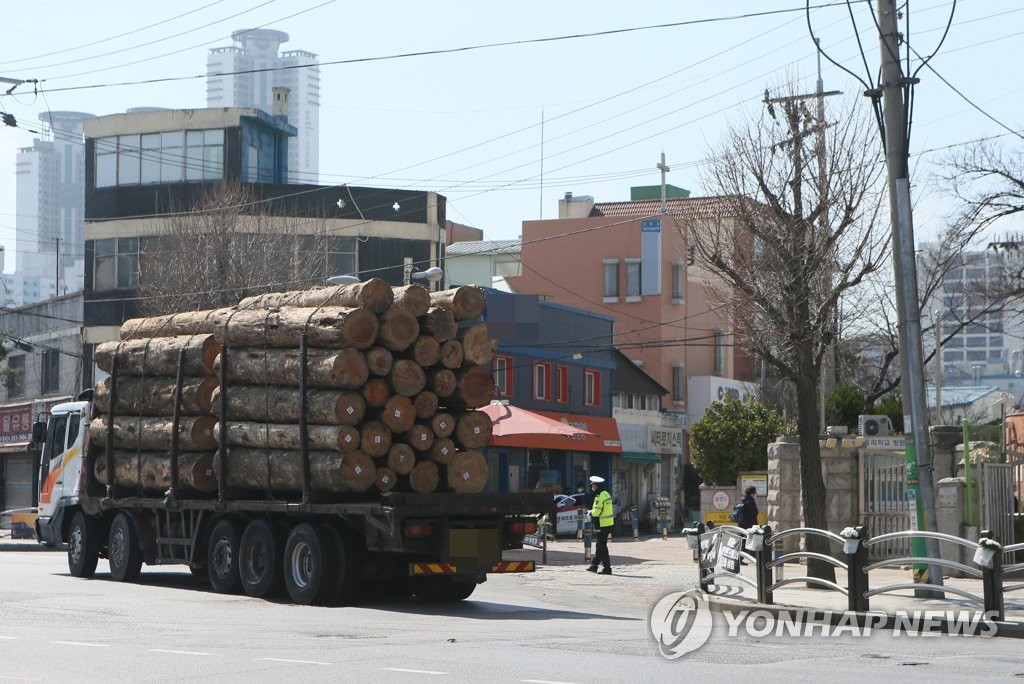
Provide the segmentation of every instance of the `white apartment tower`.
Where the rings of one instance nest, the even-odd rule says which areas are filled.
[[[290,183],[317,184],[319,169],[319,93],[320,81],[318,55],[298,50],[280,52],[278,48],[290,38],[286,32],[266,29],[236,30],[232,35],[235,46],[210,49],[207,67],[207,107],[256,107],[268,113],[273,113],[273,87],[283,87],[289,90],[288,123],[298,129],[297,137],[289,141],[288,174]]]
[[[41,113],[43,137],[35,140],[32,147],[20,148],[16,160],[16,250],[13,276],[5,276],[3,299],[6,306],[23,306],[81,290],[84,285],[84,197],[85,169],[84,122],[94,115],[66,110]]]

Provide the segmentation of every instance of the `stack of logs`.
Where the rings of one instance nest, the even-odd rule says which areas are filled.
[[[171,486],[171,450],[177,454],[179,489],[215,495],[222,476],[231,496],[292,496],[303,489],[303,451],[308,454],[310,492],[318,496],[372,491],[481,492],[488,480],[488,468],[480,449],[489,442],[493,426],[485,412],[473,410],[490,402],[494,382],[489,368],[494,344],[480,318],[485,306],[483,291],[471,285],[434,293],[418,285],[394,288],[380,279],[298,292],[276,293],[247,298],[234,307],[128,320],[122,326],[120,340],[97,346],[96,364],[112,376],[97,384],[89,438],[98,449],[94,470],[99,483],[108,484],[106,446],[110,440],[115,485],[162,493]],[[306,422],[303,450],[302,412]]]

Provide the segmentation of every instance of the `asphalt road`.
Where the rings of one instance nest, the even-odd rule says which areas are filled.
[[[119,584],[109,580],[103,560],[94,580],[70,578],[62,553],[0,553],[0,682],[302,682],[377,681],[618,682],[699,680],[706,681],[780,681],[826,676],[832,681],[862,681],[867,677],[907,681],[1018,680],[1024,675],[1019,640],[976,637],[910,637],[875,631],[870,637],[731,637],[718,615],[706,645],[674,661],[663,658],[650,632],[649,615],[660,598],[694,584],[693,566],[646,562],[621,563],[613,576],[596,576],[573,564],[542,567],[536,574],[493,577],[463,604],[378,603],[352,608],[315,608],[211,593],[184,569],[145,568],[138,584]],[[700,613],[697,624],[712,617]]]

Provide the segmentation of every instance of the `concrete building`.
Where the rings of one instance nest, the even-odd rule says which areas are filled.
[[[84,225],[84,180],[85,168],[84,123],[93,116],[86,113],[67,111],[56,111],[40,114],[43,136],[33,141],[32,147],[19,149],[16,161],[16,255],[3,255],[11,261],[3,266],[13,266],[14,274],[5,276],[4,305],[15,308],[81,290],[84,277],[83,233]]]
[[[235,45],[211,49],[207,61],[207,106],[211,108],[229,107],[250,108],[273,111],[274,88],[286,88],[288,92],[288,120],[297,130],[297,136],[289,148],[289,174],[286,183],[317,184],[319,176],[319,130],[320,76],[318,55],[302,50],[280,51],[280,46],[289,40],[288,33],[267,29],[237,30],[231,35]]]
[[[411,258],[416,269],[439,265],[444,249],[445,197],[429,192],[341,186],[286,185],[288,141],[296,133],[281,114],[272,116],[253,108],[140,111],[94,118],[86,125],[87,143],[85,254],[84,356],[91,360],[94,345],[116,338],[122,321],[141,315],[138,300],[140,266],[150,254],[159,258],[176,217],[188,212],[223,183],[237,184],[252,195],[238,210],[242,218],[256,216],[271,232],[295,232],[295,225],[324,241],[317,273],[292,274],[305,280],[344,274],[382,278],[395,285],[403,284],[403,259]],[[280,259],[286,269],[299,256],[311,253],[293,245]]]

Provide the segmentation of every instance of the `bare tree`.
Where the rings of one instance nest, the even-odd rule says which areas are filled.
[[[789,381],[795,394],[800,441],[801,489],[805,525],[821,528],[827,527],[824,485],[819,451],[819,387],[823,358],[836,339],[839,299],[854,289],[888,257],[888,231],[878,225],[884,217],[881,178],[884,171],[877,149],[877,135],[866,118],[856,115],[851,107],[832,123],[819,122],[808,107],[810,99],[793,95],[770,100],[767,110],[741,127],[732,127],[724,147],[714,155],[708,183],[710,192],[728,199],[728,216],[715,220],[691,220],[683,227],[699,268],[706,269],[722,285],[714,288],[721,306],[732,312],[737,342],[758,355],[782,377]],[[807,565],[811,576],[835,580],[832,565],[812,558]],[[809,537],[808,550],[828,554],[827,540]]]
[[[222,184],[209,187],[195,206],[176,212],[167,220],[165,230],[147,241],[140,257],[139,276],[140,311],[147,316],[176,311],[199,310],[233,305],[246,296],[284,289],[300,289],[324,282],[324,277],[329,274],[330,238],[325,232],[323,220],[275,216],[266,211],[250,189],[236,184]]]

